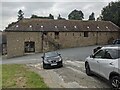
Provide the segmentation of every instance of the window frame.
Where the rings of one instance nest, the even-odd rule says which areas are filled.
[[[89,32],[87,31],[85,32],[84,33],[84,37],[89,37]]]
[[[54,32],[55,37],[53,38],[58,39],[59,39],[59,32]]]

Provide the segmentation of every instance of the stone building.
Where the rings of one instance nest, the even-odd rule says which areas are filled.
[[[6,42],[7,42],[5,33],[2,31],[0,31],[0,55],[3,55],[7,54]]]
[[[7,40],[7,54],[8,58],[14,57],[16,56],[20,56],[30,53],[36,53],[40,52],[49,51],[62,48],[67,48],[85,46],[99,44],[108,44],[109,41],[110,43],[113,39],[117,39],[119,35],[120,29],[120,28],[111,22],[109,21],[88,21],[70,20],[59,20],[41,19],[23,19],[16,23],[5,29]]]

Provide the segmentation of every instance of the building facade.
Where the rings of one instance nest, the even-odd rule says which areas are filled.
[[[113,40],[118,38],[120,33],[120,28],[108,21],[89,21],[63,20],[56,20],[38,19],[24,19],[20,21],[9,27],[5,29],[7,40],[7,57],[9,58],[18,56],[22,56],[29,53],[34,53],[50,51],[62,48],[67,48],[84,46],[100,44],[107,44],[111,42]]]

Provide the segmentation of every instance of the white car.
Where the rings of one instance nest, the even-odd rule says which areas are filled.
[[[85,64],[86,74],[90,76],[90,75],[95,74],[101,76],[110,81],[110,85],[114,88],[120,89],[120,47],[116,46],[107,46],[103,47],[100,49],[95,53],[87,58],[86,57]]]

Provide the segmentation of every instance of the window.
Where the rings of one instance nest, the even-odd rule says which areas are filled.
[[[99,29],[99,26],[96,27]]]
[[[43,26],[40,27],[43,28]]]
[[[19,27],[19,25],[16,25],[16,27]]]
[[[74,37],[74,32],[73,35]]]
[[[108,49],[107,51],[106,49],[105,58],[108,59],[116,59],[120,58],[120,50],[114,49]]]
[[[46,45],[48,45],[48,42],[45,42]]]
[[[107,36],[107,31],[106,34]]]
[[[105,54],[104,59],[112,59],[112,57],[109,51],[105,51]]]
[[[55,32],[55,39],[59,39],[59,32]]]
[[[81,32],[80,35],[81,37]]]
[[[77,26],[74,26],[74,28],[77,28]]]
[[[67,33],[65,33],[65,36],[67,36]]]
[[[120,50],[114,49],[107,49],[105,50],[101,50],[97,52],[94,56],[94,58],[98,58],[107,59],[116,59],[120,58]]]
[[[103,58],[105,54],[105,51],[103,50],[101,50],[97,52],[94,56],[96,58]]]
[[[93,33],[93,36],[95,36],[95,33]]]
[[[57,26],[54,27],[57,28]]]
[[[115,39],[114,44],[120,44],[120,40],[116,40]]]
[[[52,32],[50,35],[52,36]]]
[[[27,42],[25,42],[25,53],[35,52],[35,42],[29,41]]]
[[[84,37],[88,37],[88,32],[84,32]]]
[[[99,32],[99,36],[101,36],[101,32]]]
[[[30,28],[32,28],[32,25],[29,25]]]
[[[89,29],[89,26],[86,27]]]
[[[66,28],[66,26],[63,27]]]
[[[47,35],[47,32],[43,32],[44,35]]]

